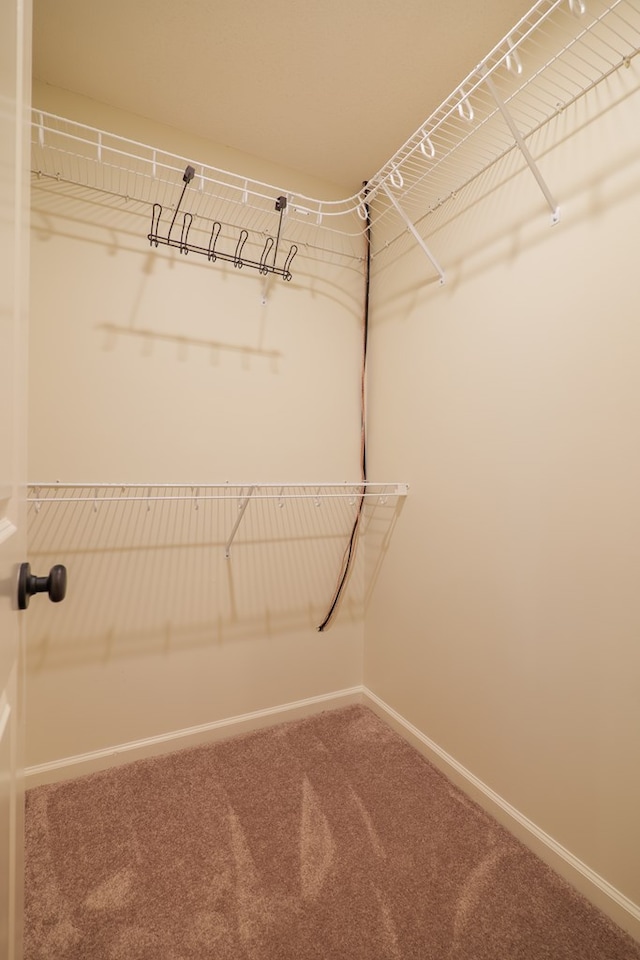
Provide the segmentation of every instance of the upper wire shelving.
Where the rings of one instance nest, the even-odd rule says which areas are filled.
[[[356,194],[340,200],[322,200],[235,174],[37,110],[33,114],[32,165],[33,174],[86,186],[151,210],[153,203],[172,210],[186,165],[193,165],[194,175],[187,196],[191,237],[206,251],[218,223],[220,245],[229,244],[231,261],[241,237],[247,245],[247,256],[264,265],[263,252],[278,226],[273,203],[280,198],[287,200],[281,216],[281,240],[300,257],[358,265],[364,258],[366,230],[371,227],[373,257],[408,233],[423,247],[441,281],[445,271],[425,242],[423,220],[513,150],[519,151],[537,182],[554,223],[559,217],[559,206],[551,185],[546,183],[528,146],[533,134],[618,68],[629,65],[640,49],[640,0],[539,0],[512,29]]]

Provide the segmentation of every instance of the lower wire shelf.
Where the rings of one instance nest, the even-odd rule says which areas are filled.
[[[288,501],[312,501],[316,507],[326,500],[346,500],[354,506],[367,502],[386,504],[393,498],[407,497],[409,490],[409,483],[387,482],[366,481],[307,483],[275,482],[223,483],[126,483],[49,482],[28,482],[27,501],[37,514],[42,509],[58,504],[90,504],[96,512],[102,504],[112,504],[170,502],[177,503],[192,502],[195,507],[208,501],[237,501],[237,516],[225,544],[225,557],[230,558],[232,545],[250,502],[262,500],[276,501],[280,507]]]

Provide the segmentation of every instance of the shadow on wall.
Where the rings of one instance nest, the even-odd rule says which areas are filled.
[[[365,612],[369,605],[375,585],[387,555],[394,531],[405,503],[405,498],[392,498],[372,503],[367,503],[364,508],[360,535],[365,539],[365,552],[364,573],[362,578],[363,608]]]
[[[66,564],[69,580],[67,599],[60,607],[41,601],[30,608],[28,666],[31,672],[196,647],[317,628],[331,603],[357,510],[352,500],[258,500],[251,502],[233,536],[239,513],[239,500],[225,497],[213,500],[129,500],[68,502],[44,501],[29,504],[29,557],[33,571],[45,573],[55,563]],[[372,537],[366,568],[360,550],[336,617],[358,621],[363,618],[363,606],[382,563],[402,498],[391,497],[367,505],[359,533]]]
[[[80,241],[101,247],[111,256],[126,252],[145,256],[138,304],[142,299],[147,280],[160,266],[169,269],[179,264],[200,273],[213,272],[223,281],[232,278],[236,284],[241,282],[256,295],[256,303],[264,306],[279,287],[288,288],[302,287],[312,294],[349,311],[359,318],[362,312],[362,289],[365,253],[364,240],[361,257],[346,256],[335,250],[314,247],[301,241],[296,257],[292,280],[287,282],[272,275],[262,276],[254,269],[236,266],[220,260],[209,262],[206,256],[184,255],[177,249],[150,246],[148,238],[151,222],[151,204],[137,200],[105,194],[88,187],[36,174],[32,178],[31,195],[32,236],[35,243],[46,243],[55,238]],[[237,229],[231,224],[224,224],[222,236],[233,246]],[[261,248],[248,241],[245,248],[248,259],[260,259]],[[129,325],[123,325],[127,332],[133,332],[135,320],[135,313],[129,319]],[[281,243],[287,243],[286,229]]]

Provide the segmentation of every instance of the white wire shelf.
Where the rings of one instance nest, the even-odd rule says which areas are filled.
[[[149,510],[154,503],[192,503],[195,509],[212,501],[223,501],[228,504],[237,504],[237,512],[225,545],[225,555],[228,560],[231,555],[231,546],[251,501],[273,501],[282,509],[288,501],[305,501],[319,509],[324,501],[345,501],[357,512],[365,502],[381,506],[392,505],[408,495],[408,483],[357,481],[354,482],[301,484],[287,483],[204,484],[192,483],[85,483],[35,482],[27,484],[27,502],[36,515],[44,507],[62,506],[66,509],[70,504],[89,505],[94,512],[114,504],[121,505],[146,503]]]
[[[451,200],[458,199],[462,190],[512,151],[519,149],[541,188],[542,197],[550,209],[553,223],[558,219],[558,204],[549,186],[543,180],[527,145],[532,136],[558,115],[618,69],[628,67],[640,49],[640,0],[540,0],[420,127],[368,184],[376,208],[373,257],[382,249],[375,244],[376,234],[383,237],[385,248]]]
[[[363,497],[384,500],[391,497],[407,497],[409,488],[408,483],[361,481],[330,483],[260,483],[256,482],[236,484],[226,483],[211,484],[205,483],[83,483],[77,482],[67,483],[57,482],[29,482],[27,502],[32,503],[38,508],[46,504],[61,503],[90,503],[96,505],[106,502],[169,501],[244,500],[248,494],[255,499],[275,500],[279,501],[307,499],[319,502],[326,499],[356,499]]]
[[[169,220],[179,198],[186,166],[194,166],[195,174],[184,199],[183,208],[193,216],[191,238],[206,248],[213,223],[222,224],[221,240],[233,251],[240,230],[248,231],[251,243],[261,250],[265,236],[275,236],[278,224],[275,202],[280,195],[287,198],[282,243],[299,246],[301,256],[333,262],[359,262],[364,260],[363,223],[352,200],[322,201],[292,192],[283,186],[266,184],[131,140],[52,114],[34,110],[32,116],[31,166],[33,177],[86,187],[133,211],[146,215],[146,235],[152,225],[152,205],[159,204],[163,210],[162,222]]]
[[[373,257],[408,232],[424,246],[418,224],[514,149],[519,149],[536,177],[553,218],[557,218],[558,205],[552,191],[542,179],[526,144],[534,133],[614,71],[630,63],[640,49],[640,0],[538,0],[529,11],[408,139],[358,193],[341,200],[320,200],[200,163],[60,117],[35,110],[33,114],[32,169],[35,176],[82,185],[146,211],[150,222],[154,202],[167,211],[174,210],[186,165],[193,165],[196,173],[186,195],[184,208],[193,216],[192,238],[205,248],[214,223],[222,224],[221,241],[232,243],[240,230],[249,231],[249,246],[258,251],[278,227],[273,203],[280,195],[288,198],[281,242],[299,247],[298,257],[358,265],[364,258],[368,212],[371,227]],[[444,280],[444,272],[433,257],[433,266]]]

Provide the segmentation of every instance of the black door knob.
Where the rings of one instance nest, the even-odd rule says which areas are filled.
[[[48,593],[49,599],[53,602],[60,602],[66,597],[67,573],[65,566],[59,564],[52,567],[47,577],[38,577],[31,574],[30,564],[25,562],[20,567],[18,585],[18,606],[20,610],[27,609],[31,595],[38,593]]]

